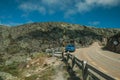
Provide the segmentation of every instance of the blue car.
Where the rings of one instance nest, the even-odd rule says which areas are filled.
[[[71,44],[67,45],[65,48],[65,52],[69,51],[70,52],[74,52],[75,50],[75,46]]]

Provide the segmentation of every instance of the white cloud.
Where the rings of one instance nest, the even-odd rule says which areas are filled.
[[[120,2],[120,0],[99,0],[93,3],[97,3],[95,4],[100,5],[107,7],[112,7],[118,5]]]
[[[91,5],[87,5],[87,3],[85,2],[80,2],[75,5],[77,9],[76,11],[80,12],[81,13],[86,12],[90,10],[92,6]]]
[[[23,23],[11,22],[6,22],[0,21],[0,25],[9,26],[14,26],[23,24]]]
[[[76,13],[75,10],[71,9],[67,10],[64,14],[64,17],[67,18],[71,15],[75,14]]]
[[[10,25],[3,23],[0,19],[0,25],[3,25],[8,26]]]
[[[59,0],[42,0],[42,3],[48,5],[55,5],[59,3],[61,1]]]
[[[83,0],[85,1],[81,1],[76,4],[76,6],[77,10],[75,10],[81,13],[89,11],[97,7],[110,8],[111,7],[118,6],[120,4],[120,0]]]
[[[93,9],[98,7],[109,8],[117,6],[120,4],[120,0],[33,0],[35,1],[30,0],[25,2],[20,3],[19,8],[27,12],[29,11],[29,12],[33,11],[37,11],[41,13],[42,14],[53,14],[57,12],[57,11],[61,11],[64,12],[65,16],[67,16],[77,13],[82,13],[90,11]]]
[[[11,26],[15,26],[23,24],[23,23],[12,22],[8,22],[7,24],[6,22],[6,25]]]
[[[45,7],[41,6],[37,4],[34,4],[30,2],[26,2],[28,3],[23,3],[18,7],[21,9],[27,12],[36,11],[38,11],[43,14],[46,14],[46,10]]]
[[[88,23],[89,25],[93,26],[97,26],[101,23],[98,21],[92,21]]]

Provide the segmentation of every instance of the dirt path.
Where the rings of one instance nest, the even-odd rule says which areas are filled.
[[[87,61],[87,62],[95,67],[101,71],[109,75],[113,76],[116,80],[120,80],[120,54],[118,54],[108,51],[106,51],[102,49],[101,50],[102,46],[98,46],[100,45],[96,42],[95,43],[90,46],[91,47],[86,48],[82,48],[78,49],[73,53],[71,54],[73,54],[78,58],[81,60],[83,60]]]
[[[57,68],[56,68],[56,75],[55,75],[55,79],[54,80],[65,80],[65,78],[63,76],[65,74],[63,73],[63,66],[61,66],[62,64],[59,62],[59,65],[57,66]],[[61,65],[60,64],[61,64]]]

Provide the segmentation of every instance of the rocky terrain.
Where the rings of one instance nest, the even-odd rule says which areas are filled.
[[[112,36],[108,39],[108,43],[106,44],[106,48],[111,51],[118,53],[120,53],[120,31],[119,33],[113,36]]]
[[[105,45],[107,41],[109,38],[110,37],[116,34],[120,31],[120,29],[105,29],[92,27],[88,27],[83,25],[71,24],[60,22],[47,22],[43,23],[33,23],[21,25],[19,26],[9,27],[1,25],[0,26],[0,77],[1,75],[0,80],[8,80],[4,78],[6,75],[12,77],[12,79],[7,79],[10,80],[17,80],[18,75],[15,74],[19,74],[18,66],[19,67],[20,65],[20,68],[24,67],[24,65],[21,66],[20,64],[24,64],[28,63],[27,60],[34,56],[37,53],[44,53],[46,49],[50,48],[54,48],[61,47],[65,46],[65,43],[69,42],[69,40],[74,40],[77,47],[84,47],[88,46],[94,42],[94,41],[98,41],[104,45]],[[29,79],[22,79],[25,80],[31,80]],[[42,80],[46,80],[48,79],[44,79]],[[23,78],[25,78],[24,75]],[[35,77],[37,76],[32,76]]]
[[[66,72],[64,67],[67,66],[57,58],[56,57],[52,57],[42,53],[37,53],[31,58],[32,57],[26,58],[26,61],[16,62],[15,61],[10,64],[8,64],[0,65],[0,80],[62,80],[66,80],[69,76],[67,72],[67,70]],[[59,79],[58,78],[59,75]],[[64,76],[65,75],[67,76]]]
[[[116,29],[103,29],[99,28],[89,27],[83,25],[71,24],[59,22],[48,22],[44,23],[36,23],[26,24],[18,26],[12,27],[0,26],[0,53],[9,53],[7,54],[21,53],[40,52],[45,51],[46,48],[56,47],[57,46],[61,46],[62,39],[63,40],[65,40],[74,39],[78,45],[87,46],[89,45],[96,40],[103,41],[103,38],[107,38],[114,35],[115,34],[117,34],[120,30]]]

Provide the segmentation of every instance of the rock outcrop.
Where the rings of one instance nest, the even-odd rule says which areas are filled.
[[[106,48],[111,51],[118,53],[120,53],[120,31],[119,33],[109,38],[107,43]]]

